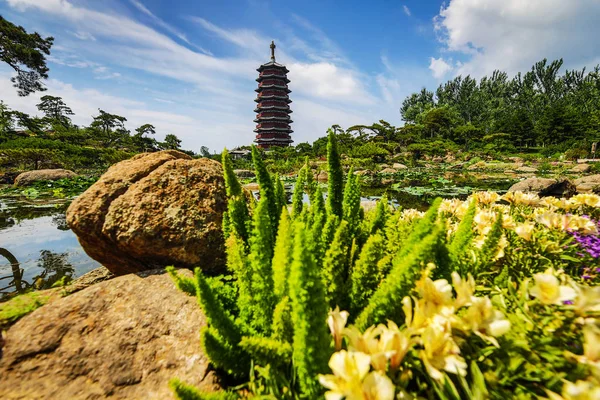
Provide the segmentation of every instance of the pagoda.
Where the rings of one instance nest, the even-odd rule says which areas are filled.
[[[292,113],[289,105],[292,101],[289,98],[290,91],[287,84],[291,81],[287,78],[288,69],[275,61],[275,45],[273,41],[270,46],[271,50],[271,61],[261,65],[257,70],[260,76],[255,80],[258,82],[257,95],[255,102],[258,103],[254,111],[257,113],[256,119],[253,121],[257,123],[255,131],[256,137],[254,141],[261,148],[269,148],[273,146],[289,146],[293,141],[290,135],[293,132],[290,127],[291,121],[289,114]]]

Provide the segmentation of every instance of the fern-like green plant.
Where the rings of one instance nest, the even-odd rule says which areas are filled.
[[[336,136],[333,130],[329,128],[328,133],[327,158],[328,158],[328,208],[329,212],[341,218],[342,218],[343,214],[343,171]]]
[[[257,181],[259,185],[260,198],[265,200],[267,204],[269,215],[272,225],[273,232],[276,232],[279,218],[280,216],[280,209],[278,206],[278,200],[277,198],[273,180],[266,167],[257,147],[253,145],[252,150],[252,157],[255,169]]]
[[[369,232],[374,235],[377,231],[384,229],[388,216],[388,209],[389,207],[388,202],[387,195],[384,195],[377,203],[374,216],[371,222]]]
[[[230,235],[231,232],[235,232],[242,240],[247,241],[248,237],[248,227],[250,223],[250,216],[242,188],[234,172],[232,162],[228,151],[225,149],[222,154],[222,161],[227,194],[228,198],[228,207],[223,219],[224,227],[223,231],[226,238]]]
[[[460,223],[449,246],[448,246],[450,255],[454,262],[458,262],[467,251],[474,235],[473,227],[473,223],[476,212],[476,201],[472,200],[468,208]]]
[[[292,355],[292,346],[286,342],[264,337],[243,337],[240,343],[240,347],[244,349],[251,356],[253,360],[257,361],[259,365],[271,365],[275,367],[282,367],[291,363]]]
[[[335,233],[334,238],[328,250],[326,251],[321,272],[323,281],[326,289],[326,296],[331,307],[339,306],[343,309],[347,307],[346,300],[346,283],[348,274],[350,259],[350,251],[351,239],[348,221],[343,220],[338,227]]]
[[[201,391],[192,386],[186,384],[175,378],[170,380],[169,385],[174,392],[177,399],[180,400],[233,400],[241,398],[235,393],[221,391],[217,392],[207,392]]]
[[[303,198],[305,187],[307,171],[306,165],[300,169],[295,185],[294,190],[292,197],[292,216],[295,218],[301,214],[303,207]]]
[[[383,235],[379,233],[369,237],[365,244],[355,265],[352,271],[350,294],[350,305],[351,315],[355,315],[366,306],[369,299],[375,291],[379,283],[379,276],[378,263],[384,255],[385,247]]]
[[[346,185],[344,190],[343,207],[343,217],[348,223],[348,228],[351,236],[354,237],[359,225],[361,219],[360,206],[361,199],[360,194],[360,183],[357,175],[354,175],[353,168],[351,168],[347,178]]]
[[[275,174],[274,179],[273,177],[274,182],[275,194],[277,206],[278,211],[282,209],[280,208],[287,206],[287,194],[286,194],[284,186],[278,174]]]
[[[168,267],[166,267],[166,271],[175,283],[177,288],[181,290],[189,295],[196,296],[197,292],[197,287],[194,279],[183,276],[178,274],[176,269],[173,265]]]
[[[319,269],[310,251],[309,236],[305,224],[300,221],[295,221],[294,250],[290,278],[290,296],[292,303],[292,319],[294,328],[293,347],[293,361],[301,389],[305,396],[315,399],[322,390],[316,379],[317,374],[327,372],[327,364],[332,352],[330,336],[325,322],[328,314],[328,309],[323,286]]]
[[[274,293],[278,301],[288,294],[288,281],[290,268],[293,252],[293,231],[290,218],[286,207],[283,206],[279,224],[272,264],[274,288]]]
[[[275,308],[273,315],[272,338],[279,341],[284,341],[292,344],[294,328],[291,318],[291,313],[292,309],[291,304],[291,299],[287,296],[283,296]]]
[[[252,233],[250,237],[250,251],[249,258],[251,271],[252,305],[248,323],[258,331],[268,334],[272,321],[272,312],[276,303],[276,299],[274,291],[273,274],[272,266],[274,241],[268,207],[268,202],[266,198],[261,198],[255,212]]]
[[[485,267],[492,263],[498,252],[498,246],[502,238],[503,232],[502,226],[503,222],[503,215],[499,211],[497,217],[488,234],[480,250],[477,255],[477,259],[474,266],[476,270],[470,271],[474,276]]]

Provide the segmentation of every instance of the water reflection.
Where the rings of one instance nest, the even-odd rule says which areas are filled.
[[[35,202],[12,199],[0,199],[0,301],[12,293],[20,293],[34,289],[47,289],[63,278],[70,280],[100,266],[97,262],[89,258],[82,249],[75,236],[66,223],[65,214],[68,202]]]

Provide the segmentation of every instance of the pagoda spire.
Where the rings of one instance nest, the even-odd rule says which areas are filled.
[[[274,42],[275,41],[272,41],[270,46],[271,52],[271,61],[274,62],[275,62],[275,50],[276,46]]]

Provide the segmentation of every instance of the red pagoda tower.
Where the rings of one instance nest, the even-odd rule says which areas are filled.
[[[257,123],[255,131],[256,135],[255,143],[261,148],[268,148],[274,146],[289,146],[293,141],[289,135],[293,132],[289,124],[293,122],[288,114],[292,113],[288,104],[292,102],[289,98],[290,91],[287,84],[291,81],[287,77],[288,69],[275,61],[275,45],[273,41],[270,46],[271,50],[271,61],[262,65],[257,69],[259,76],[256,80],[258,83],[256,103],[258,103],[255,111],[257,114],[255,121]]]

